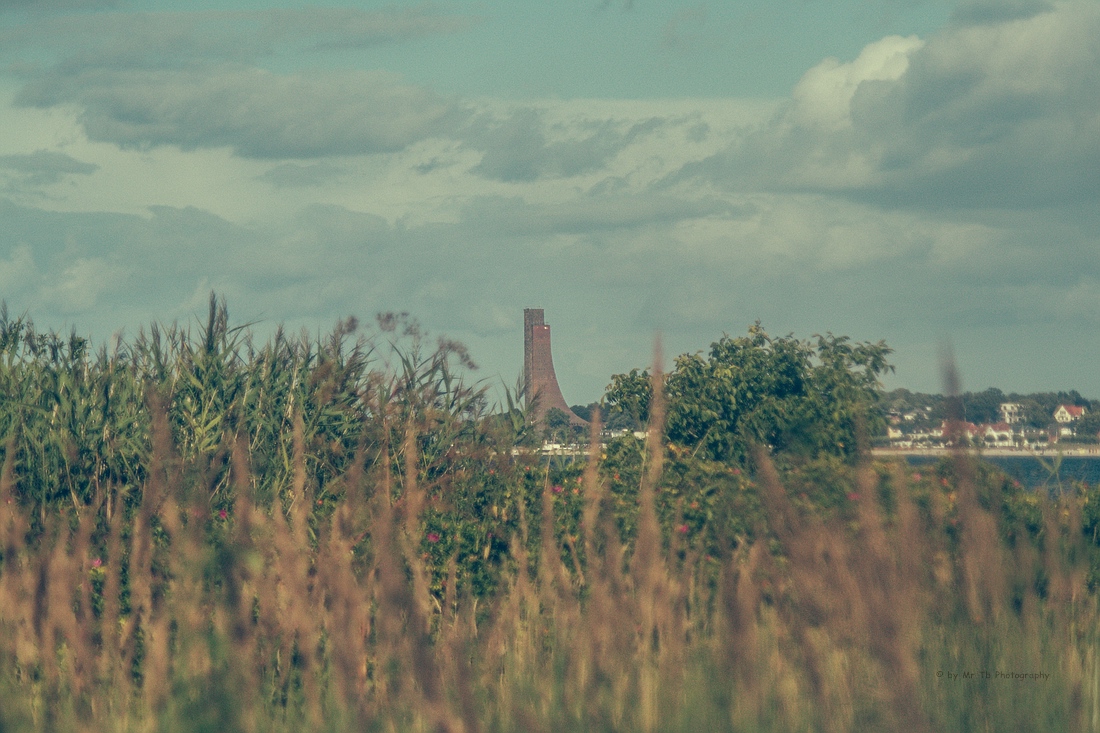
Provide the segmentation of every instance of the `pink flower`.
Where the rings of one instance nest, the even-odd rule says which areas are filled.
[[[224,509],[218,511],[218,517],[223,520],[227,518],[228,514],[226,510]]]
[[[919,473],[914,473],[913,475],[913,479],[917,481],[921,481],[922,475]]]
[[[739,468],[735,468],[732,470],[732,474],[735,475],[740,475],[741,472]]]
[[[689,528],[687,524],[681,524],[677,529],[677,531],[681,534],[687,534],[689,530]]]
[[[434,532],[430,532],[427,536],[428,541],[433,544],[439,542],[441,538],[439,534]]]
[[[97,557],[91,561],[91,565],[93,568],[97,568],[101,567],[103,563],[101,558]]]
[[[554,485],[551,489],[553,493],[558,494],[562,493],[563,489],[563,486],[559,485]]]
[[[855,492],[849,492],[847,495],[848,500],[853,501],[857,501],[859,498],[859,494]]]

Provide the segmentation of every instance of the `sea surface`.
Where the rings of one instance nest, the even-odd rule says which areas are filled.
[[[1037,489],[1045,488],[1054,492],[1071,489],[1075,483],[1083,483],[1094,486],[1100,483],[1100,456],[1045,456],[1041,457],[1027,456],[994,456],[981,456],[982,461],[994,464],[1027,487]],[[905,458],[910,465],[917,466],[934,464],[942,460],[943,456],[921,455],[906,455]]]

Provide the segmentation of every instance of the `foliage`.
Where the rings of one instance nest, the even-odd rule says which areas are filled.
[[[680,431],[706,431],[703,418],[740,438],[666,442],[654,423],[645,442],[629,435],[594,447],[588,462],[540,455],[512,394],[490,415],[481,389],[462,378],[474,366],[460,344],[427,338],[411,318],[384,315],[366,336],[349,320],[324,339],[276,337],[258,348],[214,300],[198,333],[172,326],[92,355],[84,339],[37,333],[29,321],[0,314],[0,420],[6,445],[0,481],[0,731],[95,730],[1081,730],[1100,713],[1091,691],[1099,682],[1096,590],[1100,564],[1097,488],[1067,491],[1055,500],[1022,490],[993,468],[958,455],[926,469],[853,460],[836,443],[857,436],[888,350],[826,335],[812,345],[751,331],[747,339],[724,339],[668,377],[669,394],[682,403],[734,396],[734,408],[668,411]],[[994,680],[942,681],[944,670],[1046,672],[1052,679],[1021,684]],[[609,402],[642,417],[651,407],[633,372]],[[739,441],[771,442],[778,455],[757,452],[750,471],[736,462]]]
[[[23,499],[43,508],[67,501],[74,506],[104,506],[108,520],[120,501],[130,500],[146,479],[152,449],[149,405],[164,404],[173,442],[183,459],[208,482],[211,503],[222,509],[233,500],[228,456],[239,442],[245,446],[255,492],[262,502],[293,502],[295,435],[303,442],[306,477],[324,499],[359,451],[367,462],[378,460],[384,442],[400,444],[407,423],[416,422],[426,427],[419,437],[423,472],[434,476],[454,441],[474,430],[486,408],[483,389],[466,386],[454,370],[473,367],[463,346],[443,340],[428,350],[418,325],[404,316],[380,315],[376,333],[350,341],[359,326],[353,318],[340,323],[326,339],[289,338],[280,328],[268,343],[258,348],[244,326],[229,327],[226,306],[211,296],[208,320],[196,333],[177,325],[141,332],[131,346],[118,341],[114,350],[90,353],[86,339],[38,333],[27,318],[11,319],[5,306],[0,312],[0,439],[9,449]]]
[[[794,453],[810,457],[826,454],[855,458],[862,438],[879,428],[881,412],[874,409],[880,396],[879,375],[892,368],[886,360],[891,351],[884,343],[853,343],[847,338],[829,334],[817,337],[816,343],[800,341],[791,336],[772,338],[756,323],[743,338],[724,337],[712,344],[708,357],[689,353],[676,358],[674,369],[667,375],[668,417],[667,435],[672,443],[706,459],[747,466],[752,445],[766,445],[778,453]],[[603,401],[610,413],[628,413],[636,423],[648,420],[649,374],[637,370],[614,376]]]
[[[406,430],[399,464],[376,460],[369,471],[343,474],[344,494],[328,494],[318,517],[316,486],[295,484],[302,502],[263,509],[251,501],[258,478],[234,475],[235,501],[225,514],[212,513],[184,470],[159,482],[153,469],[138,495],[105,527],[74,506],[51,507],[41,535],[28,537],[29,516],[13,498],[10,472],[0,482],[0,727],[4,731],[100,730],[686,730],[1084,730],[1100,709],[1087,691],[1100,681],[1097,597],[1084,591],[1098,551],[1074,523],[1095,496],[1050,499],[1018,491],[997,470],[956,456],[921,474],[899,464],[851,466],[835,455],[784,467],[763,456],[753,478],[737,468],[673,449],[657,486],[646,486],[656,454],[631,437],[611,442],[603,459],[582,465],[489,453],[456,462],[444,485],[454,503],[433,501],[435,485],[404,469],[423,464]],[[169,421],[152,411],[152,465],[204,464],[202,455],[184,459],[162,439]],[[453,512],[467,501],[481,503],[477,524]],[[992,678],[996,672],[1049,675],[1025,682]],[[479,574],[493,579],[479,595],[469,592]],[[308,460],[300,440],[291,463],[300,468]],[[1020,528],[1006,543],[1002,530]]]
[[[1053,414],[1060,404],[1069,404],[1087,407],[1090,414],[1100,407],[1100,403],[1083,398],[1076,390],[1022,394],[1018,393],[1007,393],[992,387],[980,392],[964,392],[956,397],[960,418],[978,424],[999,422],[1002,418],[1000,404],[1007,402],[1021,405],[1021,425],[1033,429],[1046,429],[1054,422]],[[947,400],[943,395],[918,393],[899,388],[885,394],[882,401],[883,407],[899,415],[915,411],[917,419],[913,422],[912,427],[928,428],[938,425],[948,417]]]
[[[1096,443],[1098,435],[1100,432],[1100,411],[1095,411],[1090,408],[1083,416],[1074,422],[1072,426],[1075,436],[1074,440],[1078,442],[1087,443]]]
[[[562,443],[569,442],[572,435],[570,417],[562,410],[556,407],[552,407],[547,410],[545,417],[545,437],[552,442],[558,442]]]
[[[625,426],[632,430],[640,430],[648,423],[651,376],[648,370],[632,369],[629,373],[613,375],[611,384],[607,387],[600,409],[608,412],[610,420],[622,415],[627,421]]]

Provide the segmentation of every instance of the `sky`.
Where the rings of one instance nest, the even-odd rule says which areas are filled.
[[[1093,0],[555,0],[276,4],[262,0],[0,0],[0,295],[13,315],[25,313],[40,327],[79,332],[102,344],[155,322],[198,323],[212,290],[226,300],[233,323],[249,323],[261,339],[279,326],[325,334],[340,318],[406,310],[430,332],[466,343],[487,385],[514,385],[522,369],[522,310],[541,306],[552,329],[556,375],[571,405],[599,400],[612,375],[650,364],[658,332],[666,361],[760,322],[769,333],[808,339],[825,332],[889,344],[895,369],[885,386],[940,392],[940,355],[951,348],[965,388],[1024,392],[1069,389],[1100,398],[1100,2]]]

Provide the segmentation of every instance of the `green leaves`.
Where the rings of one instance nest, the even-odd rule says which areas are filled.
[[[419,327],[404,316],[382,316],[375,334],[361,334],[354,318],[339,322],[328,338],[288,337],[281,329],[264,345],[255,344],[246,326],[230,326],[226,305],[211,295],[208,317],[195,329],[174,324],[141,331],[130,345],[119,340],[113,351],[90,352],[85,339],[38,332],[26,317],[14,319],[0,306],[0,445],[14,452],[14,472],[23,500],[44,506],[62,501],[79,506],[116,505],[118,498],[141,493],[152,452],[150,401],[163,405],[180,465],[190,467],[213,495],[232,492],[228,458],[236,444],[246,445],[252,491],[264,502],[285,496],[293,487],[294,421],[300,418],[308,490],[321,494],[347,472],[356,455],[377,455],[381,449],[359,451],[364,446],[400,445],[409,421],[418,425],[420,470],[424,475],[439,473],[449,451],[459,441],[476,442],[485,390],[465,383],[460,374],[473,366],[463,345],[441,339],[434,349],[426,347]]]
[[[628,421],[626,426],[634,430],[640,430],[648,421],[648,416],[651,387],[651,379],[648,369],[639,373],[639,369],[633,369],[627,374],[612,375],[612,382],[607,389],[601,405],[602,411],[608,412],[613,420],[618,416],[625,416]]]
[[[770,337],[758,323],[749,328],[748,335],[735,338],[725,335],[711,346],[709,355],[687,354],[679,356],[666,379],[666,392],[669,402],[667,434],[670,441],[705,459],[740,464],[748,463],[751,444],[767,445],[775,451],[850,456],[856,452],[863,433],[874,428],[877,414],[872,408],[879,398],[879,375],[893,368],[886,362],[891,350],[882,342],[853,343],[846,337],[816,335],[816,344],[791,337]],[[628,415],[634,422],[644,424],[649,400],[648,372],[635,371],[614,376],[604,398],[604,406],[614,414]]]

